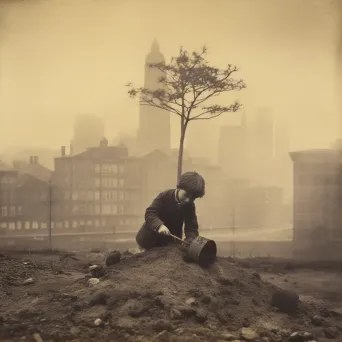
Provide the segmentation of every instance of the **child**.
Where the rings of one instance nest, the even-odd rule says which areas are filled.
[[[205,192],[205,182],[202,176],[195,172],[187,172],[182,174],[177,185],[177,189],[172,189],[161,192],[154,200],[152,204],[146,209],[145,216],[145,222],[137,234],[136,239],[139,246],[144,249],[149,249],[156,247],[164,246],[174,241],[169,235],[172,234],[182,239],[183,233],[183,222],[185,225],[184,229],[186,240],[190,241],[198,236],[198,225],[195,206],[194,202],[196,198],[200,198],[204,196]]]

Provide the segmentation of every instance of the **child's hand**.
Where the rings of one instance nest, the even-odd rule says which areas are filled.
[[[163,235],[170,235],[170,231],[169,230],[165,225],[161,225],[158,229],[158,233],[162,234]]]

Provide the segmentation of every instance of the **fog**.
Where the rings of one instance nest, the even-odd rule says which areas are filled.
[[[11,146],[47,146],[56,147],[70,139],[73,117],[78,114],[95,114],[105,119],[107,137],[113,137],[120,132],[134,132],[138,124],[138,104],[128,98],[124,85],[129,81],[139,84],[143,83],[144,61],[154,38],[158,39],[162,51],[167,59],[176,54],[181,44],[189,50],[207,45],[210,53],[210,62],[218,66],[233,63],[239,66],[248,86],[241,99],[249,115],[260,105],[270,106],[278,116],[289,121],[291,128],[291,149],[329,146],[335,135],[337,118],[334,101],[335,24],[331,12],[318,1],[245,0],[187,1],[89,0],[5,1],[1,8],[1,72],[0,83],[1,127],[0,144],[2,150]],[[178,122],[174,117],[172,136],[173,145],[177,146],[179,129]],[[210,123],[214,129],[222,123],[234,119],[234,115],[228,115]]]

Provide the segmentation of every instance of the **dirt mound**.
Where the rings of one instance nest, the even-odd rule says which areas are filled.
[[[146,341],[150,339],[172,341],[216,341],[221,340],[286,341],[292,332],[304,330],[309,333],[303,340],[311,336],[324,336],[324,330],[329,329],[330,336],[337,338],[342,327],[340,317],[333,317],[330,313],[323,310],[310,304],[300,303],[298,310],[291,316],[273,309],[271,305],[272,297],[277,288],[261,279],[258,273],[237,266],[233,260],[219,258],[215,264],[205,269],[195,264],[184,262],[178,247],[169,247],[139,254],[126,256],[116,265],[106,268],[107,275],[97,281],[90,282],[84,268],[89,262],[79,260],[74,266],[77,270],[68,274],[63,280],[54,286],[47,287],[37,281],[33,297],[32,290],[15,305],[15,295],[0,319],[0,338],[18,338],[38,333],[45,340],[81,340]],[[13,271],[11,262],[7,262],[11,269],[3,270],[18,279],[33,276],[32,272]],[[50,262],[50,270],[44,276],[51,279],[55,271],[62,267],[63,257],[58,261]],[[317,327],[317,317],[320,317],[321,326]]]

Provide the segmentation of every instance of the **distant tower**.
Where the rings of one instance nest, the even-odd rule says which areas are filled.
[[[154,150],[158,149],[166,153],[169,153],[171,148],[171,134],[170,113],[161,109],[153,107],[141,105],[140,109],[138,137],[138,146],[141,154],[146,154]],[[165,58],[161,53],[157,41],[154,41],[152,45],[150,53],[147,56],[145,62],[145,78],[144,87],[151,90],[161,89],[161,85],[158,80],[163,76],[163,73],[156,69],[150,68],[149,64],[164,62]]]
[[[81,115],[76,117],[74,124],[74,132],[72,141],[73,147],[73,153],[80,153],[91,147],[98,147],[99,143],[105,135],[105,130],[103,121],[99,118],[95,116],[89,115]]]
[[[269,160],[274,157],[275,151],[275,145],[274,141],[275,135],[275,125],[273,113],[269,107],[257,108],[256,119],[254,126],[253,138],[254,142],[253,146],[254,150],[254,154],[257,159]]]
[[[242,112],[241,123],[239,126],[234,126],[230,125],[222,126],[220,130],[219,141],[219,164],[221,168],[225,171],[230,178],[242,178],[246,175],[248,148],[248,141],[246,120],[246,116],[245,112]]]

